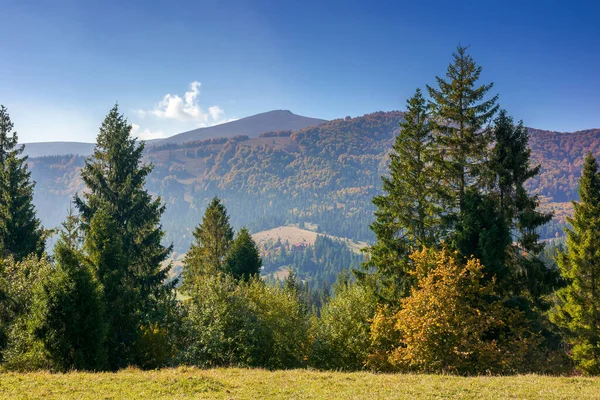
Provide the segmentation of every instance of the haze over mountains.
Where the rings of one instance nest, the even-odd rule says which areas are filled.
[[[218,125],[188,131],[163,139],[155,139],[146,141],[148,146],[158,146],[173,143],[179,144],[213,138],[226,138],[241,135],[247,135],[251,137],[255,137],[264,132],[288,130],[295,131],[309,126],[313,126],[325,122],[325,120],[297,115],[288,110],[274,110]],[[26,143],[25,152],[30,157],[36,157],[71,154],[85,156],[92,154],[94,143],[70,142],[38,142],[34,143]]]
[[[200,221],[206,205],[213,196],[222,197],[236,229],[245,226],[256,232],[290,224],[315,224],[318,232],[360,241],[373,240],[369,227],[374,210],[370,200],[381,191],[381,175],[387,173],[388,155],[403,114],[398,111],[373,113],[361,117],[338,119],[330,121],[298,116],[288,111],[279,110],[261,114],[221,125],[183,133],[167,139],[150,142],[146,150],[145,160],[156,165],[146,184],[153,194],[160,195],[168,207],[162,221],[167,234],[166,240],[174,243],[177,251],[185,251],[191,242],[191,231]],[[561,235],[565,217],[571,211],[570,200],[577,197],[576,189],[584,152],[589,151],[600,155],[600,130],[589,130],[571,133],[561,133],[531,129],[532,164],[542,164],[541,174],[528,182],[528,190],[540,194],[545,208],[555,211],[556,219],[544,228],[542,233],[545,238]],[[72,143],[66,145],[28,144],[32,177],[36,181],[35,200],[38,214],[47,228],[57,226],[64,218],[74,193],[83,189],[78,171],[84,165],[86,144]],[[66,151],[80,155],[61,155]],[[94,147],[89,143],[88,155]],[[35,157],[43,154],[51,157]]]

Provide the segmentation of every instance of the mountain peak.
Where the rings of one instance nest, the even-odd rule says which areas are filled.
[[[247,135],[250,137],[258,137],[259,134],[264,132],[290,130],[295,131],[311,126],[318,125],[327,121],[320,119],[307,117],[295,114],[289,110],[279,109],[281,110],[273,110],[246,117],[233,121],[210,127],[200,128],[178,134],[168,138],[155,141],[152,141],[152,145],[161,145],[169,143],[174,143],[179,144],[213,138],[231,137],[241,135]]]

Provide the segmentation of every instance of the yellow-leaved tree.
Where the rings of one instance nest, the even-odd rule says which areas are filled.
[[[446,250],[436,251],[424,249],[411,254],[414,267],[412,271],[416,283],[409,296],[400,301],[399,311],[390,315],[388,308],[380,308],[372,323],[371,336],[375,349],[366,363],[373,368],[380,369],[437,373],[470,374],[517,372],[527,369],[524,362],[526,356],[539,340],[537,335],[528,330],[522,312],[508,307],[503,302],[494,292],[494,282],[484,283],[481,262],[473,258],[465,262],[459,259],[457,254]],[[391,338],[396,342],[387,348],[381,345]]]

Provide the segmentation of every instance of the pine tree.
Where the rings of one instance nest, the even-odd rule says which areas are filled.
[[[467,188],[483,184],[487,175],[487,155],[491,139],[491,133],[488,125],[498,109],[497,95],[485,100],[486,96],[493,87],[493,83],[476,86],[482,70],[468,53],[466,47],[458,46],[453,56],[454,60],[447,68],[446,78],[436,77],[438,88],[427,86],[431,99],[429,104],[435,126],[434,137],[438,151],[437,162],[441,167],[440,171],[443,184],[439,187],[444,190],[447,204],[449,224],[457,220],[457,215],[463,206],[463,202]]]
[[[108,368],[113,370],[123,367],[132,362],[134,347],[139,334],[138,329],[141,324],[139,312],[135,301],[139,293],[133,284],[132,279],[127,272],[127,264],[121,238],[112,233],[117,229],[116,224],[107,211],[99,210],[92,218],[87,229],[84,250],[89,261],[94,268],[99,280],[102,284],[104,300],[107,312],[106,319],[108,325],[106,343]]]
[[[254,240],[246,228],[242,228],[238,233],[233,241],[227,257],[226,268],[226,272],[232,275],[238,279],[249,280],[251,277],[259,275],[262,264],[262,260],[258,249]]]
[[[507,227],[516,236],[510,241],[518,244],[509,248],[512,264],[511,272],[507,270],[503,277],[499,277],[498,286],[507,290],[508,294],[519,295],[526,290],[539,305],[540,296],[547,294],[554,290],[558,280],[557,272],[547,268],[537,256],[543,248],[543,243],[539,242],[539,228],[551,220],[552,215],[538,211],[539,200],[537,195],[529,195],[525,187],[525,182],[539,174],[540,166],[530,168],[530,150],[528,146],[529,135],[521,120],[516,126],[505,110],[501,110],[494,122],[493,137],[495,144],[491,153],[490,166],[492,177],[491,191],[498,200],[498,207]],[[487,266],[486,262],[482,259],[483,264]],[[507,278],[504,283],[501,278]]]
[[[530,150],[528,146],[529,135],[521,120],[516,126],[505,110],[501,110],[494,121],[493,138],[495,143],[490,160],[491,168],[494,177],[493,181],[494,185],[493,189],[498,193],[502,212],[511,227],[519,232],[518,241],[523,250],[536,254],[542,250],[543,245],[538,242],[539,236],[537,229],[551,220],[553,214],[548,214],[538,211],[539,200],[537,195],[530,196],[524,186],[526,181],[538,175],[540,171],[540,165],[530,168]]]
[[[498,281],[497,287],[506,282],[511,277],[508,263],[507,250],[511,244],[510,228],[504,218],[494,194],[481,194],[474,188],[469,188],[465,193],[463,201],[463,208],[460,212],[452,237],[452,245],[466,258],[475,257],[483,263],[483,276],[486,281],[490,282],[494,280]]]
[[[375,213],[376,221],[370,226],[376,237],[376,242],[369,250],[371,259],[364,265],[368,269],[374,268],[382,279],[386,292],[383,296],[407,295],[408,291],[407,275],[408,257],[412,247],[428,246],[434,244],[438,235],[439,219],[439,201],[437,197],[434,166],[432,160],[434,150],[432,138],[432,129],[425,100],[418,88],[413,97],[408,100],[406,112],[390,156],[390,177],[382,177],[384,194],[374,197],[373,202],[377,209]]]
[[[160,198],[153,199],[144,186],[147,177],[153,166],[142,164],[144,144],[138,144],[135,138],[130,137],[131,127],[115,105],[102,123],[93,155],[88,158],[81,172],[81,176],[87,188],[82,197],[76,196],[75,203],[79,210],[85,237],[85,248],[97,271],[98,276],[105,290],[106,308],[112,312],[123,312],[128,322],[118,326],[112,325],[109,329],[109,342],[114,350],[108,360],[112,369],[131,363],[143,364],[144,360],[134,360],[131,352],[140,334],[141,326],[148,326],[164,318],[166,313],[165,306],[170,302],[172,286],[163,285],[170,269],[162,266],[173,248],[160,244],[164,234],[159,220],[165,209]]]
[[[214,274],[218,272],[225,272],[225,267],[228,253],[233,241],[234,234],[229,221],[229,217],[224,206],[218,198],[214,197],[206,210],[201,223],[194,232],[195,241],[190,248],[184,260],[184,268],[182,276],[182,290],[188,292],[194,288],[195,282],[205,274]]]
[[[30,173],[27,166],[27,156],[22,156],[24,146],[17,146],[18,138],[6,108],[0,104],[0,256],[5,257],[12,255],[18,261],[33,253],[40,257],[45,247],[45,233],[36,217],[33,201],[33,192],[35,183],[30,180]]]
[[[600,375],[600,243],[598,239],[600,235],[600,178],[598,162],[590,152],[586,157],[579,183],[580,202],[573,202],[574,216],[568,220],[573,229],[567,230],[567,251],[559,253],[558,262],[561,273],[569,284],[557,292],[558,302],[552,318],[555,323],[564,329],[567,341],[572,347],[572,356],[578,367],[588,374]]]

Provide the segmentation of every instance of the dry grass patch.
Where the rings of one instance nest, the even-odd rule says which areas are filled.
[[[361,249],[367,246],[367,243],[363,242],[355,242],[349,239],[329,235],[315,232],[310,230],[302,229],[294,225],[287,225],[256,233],[252,235],[260,248],[266,244],[272,244],[276,243],[278,239],[285,244],[286,240],[291,246],[298,245],[311,246],[315,244],[317,236],[321,235],[334,240],[338,240],[344,242],[350,250],[358,254],[361,253]]]
[[[307,370],[269,371],[254,369],[225,368],[206,370],[191,368],[178,368],[155,371],[124,370],[117,373],[81,373],[53,374],[41,372],[24,374],[12,373],[0,374],[0,398],[5,399],[145,399],[344,399],[585,399],[600,399],[600,378],[566,377],[549,377],[533,375],[505,377],[476,377],[466,378],[451,376],[429,375],[320,372]]]

